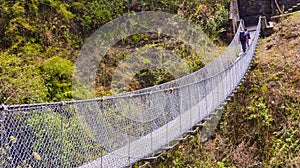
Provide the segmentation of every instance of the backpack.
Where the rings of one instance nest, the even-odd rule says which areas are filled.
[[[246,41],[246,37],[245,32],[240,32],[240,40],[241,42],[245,42]]]
[[[252,39],[250,38],[250,34],[251,33],[247,32],[245,33],[248,38],[248,39]]]

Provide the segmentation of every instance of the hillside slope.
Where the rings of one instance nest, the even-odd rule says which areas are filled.
[[[153,163],[148,167],[300,167],[300,61],[300,13],[296,13],[292,16],[284,19],[275,27],[275,33],[271,36],[265,39],[261,39],[252,69],[245,81],[233,98],[226,106],[221,120],[214,137],[209,140],[205,143],[200,143],[200,135],[193,136],[186,142],[181,144]]]

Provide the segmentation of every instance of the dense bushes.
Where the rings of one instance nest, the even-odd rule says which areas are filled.
[[[72,99],[71,87],[72,83],[72,73],[74,69],[70,61],[69,61],[57,56],[50,58],[43,63],[42,62],[41,69],[42,73],[43,71],[43,77],[45,81],[47,89],[48,89],[48,96],[47,94],[48,101],[55,101],[68,100]]]
[[[212,2],[204,0],[200,2],[187,0],[177,1],[173,0],[169,1],[163,0],[158,1],[146,0],[139,1],[133,0],[125,0],[121,1],[117,0],[109,1],[104,0],[98,1],[64,1],[54,0],[10,1],[0,0],[1,5],[0,8],[1,13],[0,22],[1,26],[0,31],[1,40],[0,47],[1,62],[0,69],[1,74],[0,81],[0,103],[4,103],[8,104],[68,100],[72,99],[70,90],[71,84],[71,75],[73,64],[85,39],[105,23],[126,13],[135,11],[158,10],[178,14],[200,25],[214,38],[218,38],[223,30],[221,28],[228,19],[226,7],[228,6],[229,0],[221,0]],[[110,94],[103,83],[109,84],[109,81],[98,82],[99,96]],[[193,62],[195,57],[186,55],[187,59],[192,58],[189,63],[193,71],[203,65],[201,61]],[[126,45],[135,46],[140,42],[132,37],[133,41],[128,40]],[[112,69],[118,61],[110,59],[107,65],[113,64]],[[108,75],[104,80],[108,80],[112,77]],[[123,54],[116,51],[116,55]],[[146,38],[150,41],[156,39]],[[162,83],[154,81],[150,83]]]
[[[25,60],[18,56],[13,54],[1,53],[0,66],[0,74],[1,72],[0,81],[0,87],[1,85],[0,94],[0,103],[12,104],[21,103],[33,103],[42,102],[46,100],[47,94],[47,90],[43,79],[37,67],[35,67],[35,64],[32,65],[28,63],[26,59]]]

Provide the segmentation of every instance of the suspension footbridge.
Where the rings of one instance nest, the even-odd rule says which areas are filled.
[[[247,52],[242,54],[238,40],[239,33],[243,28],[241,23],[232,41],[223,54],[200,70],[186,76],[164,84],[128,93],[97,99],[52,103],[21,105],[2,105],[1,110],[1,167],[16,167],[20,166],[43,167],[117,167],[124,167],[129,166],[138,161],[152,156],[156,151],[171,148],[174,141],[181,139],[183,135],[215,112],[221,106],[237,87],[246,74],[253,59],[260,32],[261,26],[260,21],[251,33],[252,40]],[[79,116],[75,111],[81,111]]]

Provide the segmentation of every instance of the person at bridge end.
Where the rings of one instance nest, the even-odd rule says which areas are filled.
[[[245,54],[246,50],[246,45],[247,37],[245,33],[246,32],[242,30],[241,29],[240,34],[238,38],[239,45],[240,43],[242,45],[242,49]]]

